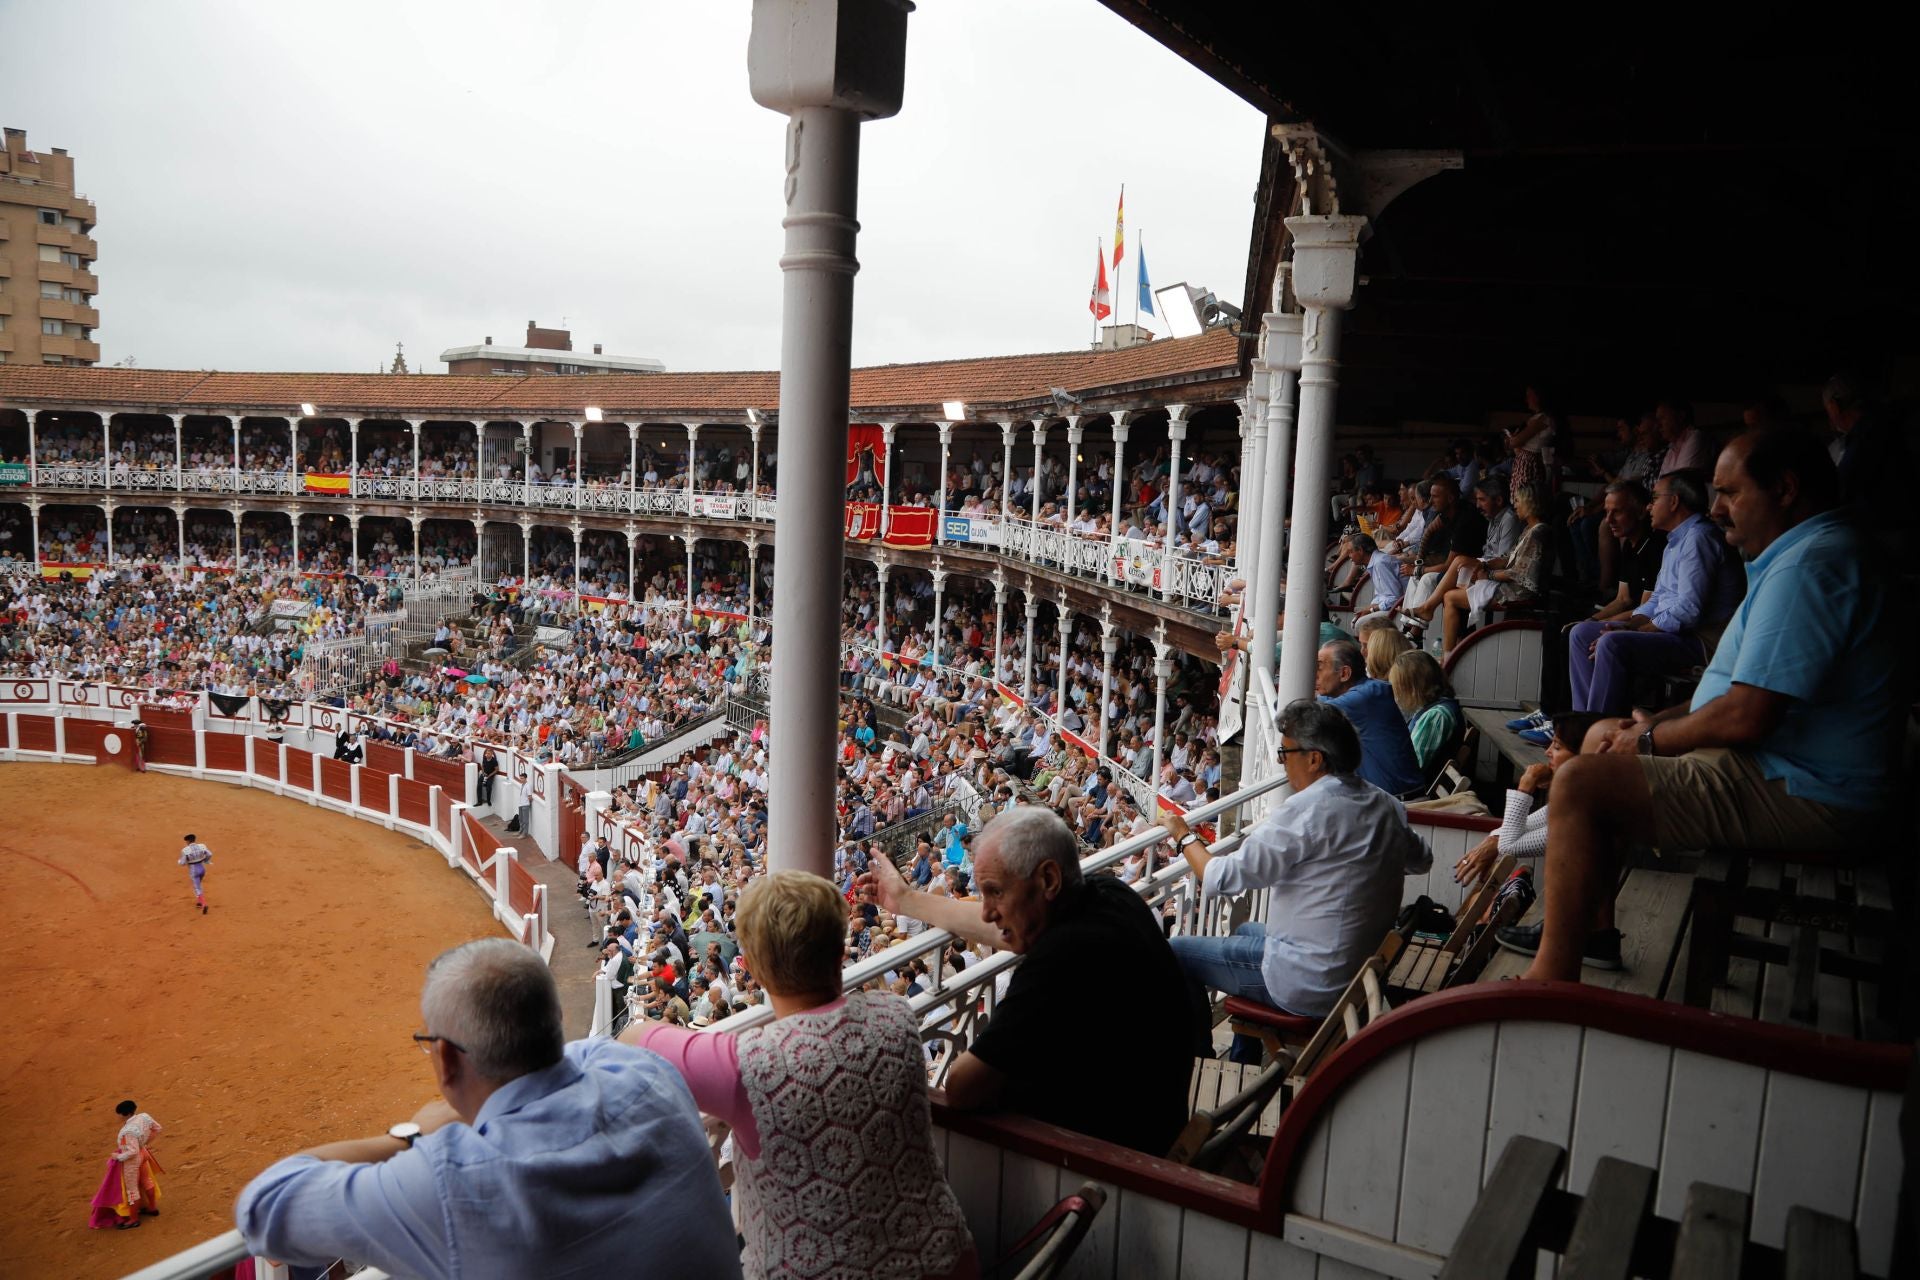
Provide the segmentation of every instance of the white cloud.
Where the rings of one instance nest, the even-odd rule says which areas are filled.
[[[438,351],[482,339],[517,343],[527,320],[571,325],[577,348],[660,357],[673,369],[774,368],[779,357],[781,118],[751,102],[744,69],[749,4],[611,0],[561,5],[345,1],[299,6],[232,0],[70,0],[0,6],[0,82],[8,86],[5,124],[27,128],[34,148],[66,147],[75,157],[80,189],[99,203],[101,341],[107,362],[132,354],[145,367],[370,371],[402,339],[416,368],[439,370]],[[1155,285],[1186,279],[1240,300],[1262,129],[1259,113],[1091,0],[926,0],[909,21],[906,103],[899,117],[864,127],[855,355],[860,364],[1073,348],[1089,340],[1094,243],[1110,248],[1115,197],[1125,181],[1129,230],[1145,233]],[[86,75],[50,50],[81,50]]]

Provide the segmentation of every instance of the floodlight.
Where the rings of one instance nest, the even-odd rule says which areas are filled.
[[[317,411],[315,406],[311,403],[303,403],[300,406],[302,415],[309,418],[317,416]]]
[[[602,407],[590,405],[584,408],[585,419],[589,422],[599,423],[605,419]]]
[[[1207,295],[1205,290],[1190,287],[1184,281],[1153,292],[1162,314],[1174,338],[1198,336],[1205,328],[1196,303]]]
[[[967,407],[964,402],[956,400],[943,402],[943,411],[947,420],[954,422],[964,422],[967,418]]]
[[[749,407],[745,411],[746,417],[749,424],[753,426],[761,425],[763,418],[761,411],[756,408]]]

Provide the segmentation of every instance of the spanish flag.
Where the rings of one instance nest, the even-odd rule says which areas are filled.
[[[1116,211],[1116,219],[1112,260],[1117,275],[1118,269],[1125,252],[1124,212],[1124,185],[1122,185]]]
[[[89,579],[100,566],[88,563],[67,563],[43,562],[40,568],[40,573],[44,580],[57,581],[66,573],[75,581],[83,581]]]
[[[351,490],[351,477],[349,473],[334,474],[309,472],[304,474],[304,487],[307,492],[337,494],[349,494]]]

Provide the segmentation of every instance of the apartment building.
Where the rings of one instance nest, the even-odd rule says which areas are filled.
[[[6,126],[0,160],[0,363],[95,365],[101,352],[94,334],[100,319],[94,302],[98,284],[94,269],[97,247],[92,235],[97,213],[92,202],[75,192],[73,158],[61,147],[42,154],[29,149],[25,130]]]
[[[524,346],[496,345],[489,334],[482,344],[447,349],[439,357],[447,363],[449,375],[606,374],[637,374],[665,372],[665,365],[657,359],[604,354],[600,343],[593,344],[591,354],[574,351],[569,329],[541,327],[533,320],[528,321]]]

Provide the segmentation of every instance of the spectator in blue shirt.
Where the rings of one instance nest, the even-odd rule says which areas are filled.
[[[1375,612],[1391,611],[1399,606],[1405,593],[1405,578],[1399,560],[1391,554],[1380,549],[1370,535],[1356,532],[1346,535],[1343,541],[1348,557],[1354,565],[1367,573],[1374,590],[1369,604],[1356,612],[1356,618]]]
[[[1423,781],[1404,716],[1399,710],[1387,681],[1366,678],[1364,654],[1356,642],[1341,639],[1319,649],[1316,671],[1316,692],[1322,701],[1339,708],[1355,728],[1361,741],[1362,757],[1356,772],[1362,779],[1397,797],[1420,791]]]
[[[426,1032],[416,1034],[444,1098],[379,1136],[334,1142],[282,1159],[242,1190],[234,1213],[251,1252],[295,1263],[326,1265],[342,1257],[412,1277],[501,1278],[534,1275],[616,1275],[632,1270],[636,1239],[692,1276],[739,1276],[735,1236],[694,1101],[682,1078],[655,1054],[604,1038],[565,1044],[555,980],[537,954],[505,938],[474,941],[443,954],[429,967],[421,1001]]]
[[[1706,517],[1709,501],[1704,477],[1699,472],[1679,471],[1656,479],[1649,514],[1654,529],[1666,535],[1667,542],[1655,584],[1647,600],[1627,616],[1577,624],[1569,636],[1569,667],[1574,710],[1619,715],[1629,710],[1636,679],[1684,672],[1704,663],[1715,639],[1738,603],[1743,588],[1719,530]]]
[[[1790,852],[1799,863],[1853,855],[1876,844],[1878,823],[1892,804],[1893,770],[1907,700],[1886,593],[1866,564],[1861,537],[1838,516],[1838,476],[1822,441],[1799,429],[1768,425],[1748,431],[1722,449],[1714,473],[1713,516],[1747,566],[1748,589],[1690,703],[1652,715],[1600,722],[1588,735],[1587,750],[1557,773],[1548,841],[1544,932],[1528,978],[1576,980],[1591,929],[1611,925],[1611,886],[1617,883],[1618,851],[1629,842],[1679,850],[1724,847]]]

